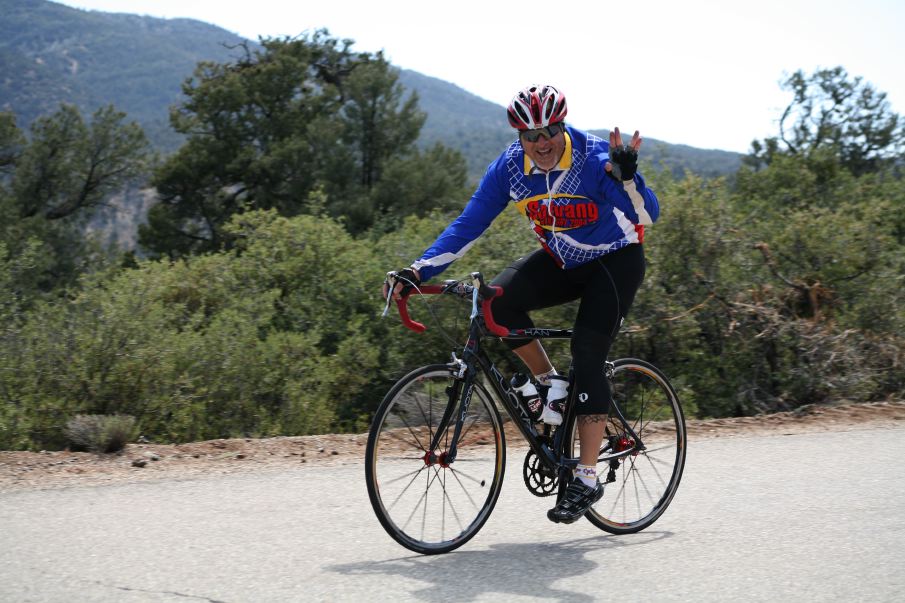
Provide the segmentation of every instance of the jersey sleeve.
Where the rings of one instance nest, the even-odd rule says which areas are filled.
[[[412,268],[418,270],[422,281],[426,281],[444,271],[451,263],[464,255],[509,203],[509,192],[506,177],[506,158],[504,154],[490,165],[475,192],[460,215],[446,228],[418,260],[412,263]]]
[[[605,165],[609,158],[609,143],[602,140],[595,150],[595,156],[599,163],[599,168],[596,173],[599,187],[603,192],[605,199],[613,204],[633,223],[637,225],[650,225],[658,219],[660,210],[658,198],[654,192],[646,186],[644,179],[640,173],[636,173],[632,180],[620,182],[608,174],[605,169]]]

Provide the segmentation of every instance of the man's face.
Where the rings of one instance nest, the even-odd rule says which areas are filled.
[[[521,143],[526,153],[538,168],[544,171],[549,171],[555,167],[559,162],[565,150],[565,135],[561,130],[550,139],[542,133],[535,142],[530,142],[523,133],[520,137]]]

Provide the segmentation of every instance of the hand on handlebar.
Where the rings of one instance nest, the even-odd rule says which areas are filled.
[[[415,321],[409,317],[407,305],[409,290],[416,289],[419,295],[451,294],[472,299],[472,321],[478,314],[479,306],[483,313],[483,321],[490,332],[501,337],[509,336],[509,330],[495,323],[492,316],[491,307],[491,300],[503,294],[503,290],[498,286],[486,285],[480,272],[471,273],[472,285],[466,285],[461,281],[447,281],[442,285],[421,285],[419,272],[411,269],[388,273],[382,290],[386,304],[382,316],[387,316],[391,301],[396,301],[403,324],[408,328],[417,332],[423,332],[426,328],[423,324]]]
[[[389,272],[383,285],[382,292],[383,299],[388,299],[388,295],[392,290],[392,299],[397,301],[401,299],[407,292],[421,283],[420,276],[417,270],[411,268],[408,268],[398,271]]]

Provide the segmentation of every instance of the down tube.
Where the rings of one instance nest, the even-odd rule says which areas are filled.
[[[537,432],[530,418],[517,400],[515,392],[508,385],[504,377],[496,368],[485,354],[481,353],[478,357],[482,370],[490,382],[494,391],[502,402],[508,414],[518,428],[526,442],[541,461],[551,470],[555,470],[557,465],[556,456],[547,445],[539,441]]]

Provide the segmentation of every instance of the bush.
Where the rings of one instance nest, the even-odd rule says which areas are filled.
[[[68,421],[65,430],[65,435],[70,442],[73,450],[86,450],[99,453],[109,453],[121,451],[134,436],[135,428],[135,418],[128,415],[77,415]]]

